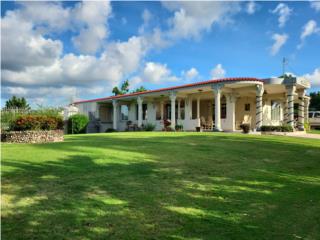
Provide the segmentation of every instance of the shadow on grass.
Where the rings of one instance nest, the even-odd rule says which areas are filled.
[[[314,239],[319,238],[320,182],[319,146],[310,146],[293,141],[287,141],[283,138],[262,138],[252,137],[246,138],[230,135],[172,135],[112,134],[110,135],[85,135],[68,137],[65,143],[35,145],[35,156],[37,151],[58,152],[58,157],[54,156],[52,160],[30,162],[29,159],[15,159],[10,155],[1,162],[6,167],[15,169],[2,174],[3,193],[8,205],[2,217],[2,232],[6,239],[180,239],[292,239],[299,237]]]

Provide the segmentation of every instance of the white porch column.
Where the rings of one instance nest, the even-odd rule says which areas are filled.
[[[200,119],[200,97],[198,97],[197,100],[197,125],[199,128],[201,124]]]
[[[305,107],[304,103],[305,91],[303,90],[304,91],[299,91],[298,95],[299,101],[298,118],[298,126],[299,130],[304,130],[304,123],[305,121],[304,119],[305,115],[304,117],[305,111]]]
[[[287,123],[288,119],[288,99],[286,94],[285,92],[284,97],[285,99],[283,103],[283,122],[286,123]]]
[[[224,86],[220,84],[215,84],[211,87],[213,87],[215,98],[215,131],[222,131],[221,126],[221,101],[220,103],[221,95],[221,88]]]
[[[305,96],[304,101],[305,101],[304,108],[305,106],[304,110],[305,108],[304,114],[304,118],[305,122],[309,123],[309,110],[310,98],[307,96]]]
[[[138,127],[141,127],[142,125],[142,116],[143,118],[142,113],[142,108],[143,98],[140,97],[140,95],[137,99],[138,107]]]
[[[171,105],[171,128],[174,129],[175,129],[176,122],[175,115],[175,107],[176,95],[173,91],[170,95]]]
[[[182,119],[181,118],[181,99],[178,99],[178,120]]]
[[[228,94],[226,97],[227,103],[227,107],[226,105],[227,111],[227,123],[226,130],[231,131],[235,131],[235,108],[236,96],[232,94]]]
[[[262,102],[263,98],[264,86],[261,84],[257,85],[256,86],[256,124],[255,129],[259,131],[262,125],[263,121],[263,109]]]
[[[118,102],[115,100],[112,101],[113,107],[113,129],[115,129],[116,131],[117,127],[117,121],[118,109],[117,111],[118,107]]]
[[[164,120],[164,104],[162,100],[160,103],[160,110],[161,120]]]
[[[293,127],[294,129],[294,97],[296,89],[296,86],[292,85],[291,86],[287,86],[287,90],[288,106],[288,119],[287,124]]]

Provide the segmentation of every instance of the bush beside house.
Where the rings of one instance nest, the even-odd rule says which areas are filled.
[[[273,126],[263,125],[265,126],[261,126],[261,131],[264,132],[293,132],[293,128],[292,127],[288,125],[277,126]]]
[[[77,114],[70,116],[68,120],[68,133],[71,134],[75,134],[86,133],[86,129],[89,122],[89,118],[85,115],[81,114]]]

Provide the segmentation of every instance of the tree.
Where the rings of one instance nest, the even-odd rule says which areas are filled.
[[[120,95],[127,94],[129,91],[129,85],[130,85],[128,80],[125,80],[121,85],[120,89],[116,86],[113,88],[112,93],[115,95]],[[140,87],[135,89],[135,90],[132,91],[132,93],[139,92],[143,92],[148,90],[145,87],[141,86]]]
[[[123,82],[121,86],[121,90],[123,94],[125,94],[129,92],[129,81],[127,80]]]
[[[310,101],[309,109],[312,110],[320,110],[320,91],[316,92],[311,92],[310,95],[311,98]]]
[[[116,96],[117,95],[121,95],[122,94],[118,87],[114,87],[112,91],[112,93]]]
[[[28,109],[26,110],[30,109],[30,107],[25,98],[23,97],[20,98],[15,96],[12,96],[12,98],[6,101],[5,107],[7,108],[11,108]]]
[[[113,88],[112,93],[115,95],[121,95],[125,94],[129,92],[129,81],[127,80],[123,82],[120,88],[120,90],[117,86]]]
[[[133,92],[134,93],[139,92],[143,92],[148,90],[143,86],[139,86],[141,87],[135,89]]]

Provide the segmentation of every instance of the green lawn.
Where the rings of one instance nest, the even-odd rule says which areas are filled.
[[[314,129],[307,131],[307,133],[318,134],[320,134],[320,129]]]
[[[320,239],[320,140],[297,138],[219,133],[145,133],[120,133],[67,136],[64,143],[38,144],[2,144],[2,239],[183,239],[260,239]]]

